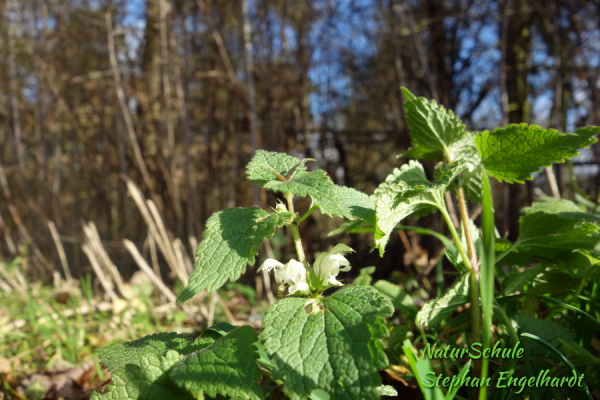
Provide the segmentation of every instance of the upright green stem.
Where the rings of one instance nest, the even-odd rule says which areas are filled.
[[[301,239],[299,231],[298,221],[296,219],[290,226],[292,233],[293,239],[298,257],[298,261],[306,265],[306,260]],[[286,192],[285,196],[287,203],[289,212],[294,213],[293,196],[292,192]]]
[[[470,228],[470,220],[468,214],[463,188],[459,186],[457,190],[457,196],[459,204],[460,215],[466,240],[469,259],[472,269],[470,273],[471,309],[473,326],[473,338],[475,342],[480,342],[481,336],[481,309],[479,295],[480,295],[479,280],[479,271],[477,258],[472,234]]]
[[[478,272],[479,269],[477,259],[473,237],[470,228],[470,219],[468,213],[464,192],[462,187],[458,187],[457,192],[457,196],[459,204],[460,216],[464,231],[467,244],[467,248],[469,256],[470,261],[474,271]]]
[[[467,271],[471,272],[472,268],[469,257],[467,255],[461,243],[460,238],[452,222],[451,218],[446,209],[440,209],[442,215],[447,225],[451,235],[455,243],[459,253],[463,260]]]

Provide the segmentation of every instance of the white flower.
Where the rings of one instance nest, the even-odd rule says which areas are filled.
[[[283,291],[289,286],[289,294],[306,294],[311,290],[307,282],[307,272],[305,266],[300,262],[294,259],[285,264],[273,259],[269,258],[263,262],[258,271],[265,270],[268,272],[275,269],[275,280],[280,284],[279,291]]]
[[[321,253],[316,260],[313,267],[314,272],[318,279],[319,283],[322,287],[335,286],[342,286],[343,284],[336,279],[337,275],[342,271],[348,271],[351,267],[349,261],[344,256],[345,254],[355,251],[348,246],[343,244],[337,244],[332,250],[327,253]]]

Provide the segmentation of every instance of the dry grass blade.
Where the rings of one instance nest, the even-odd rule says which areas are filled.
[[[82,250],[84,251],[88,258],[102,286],[111,299],[111,300],[115,301],[119,299],[115,292],[114,293],[112,282],[110,281],[101,267],[96,256],[87,243],[82,244]]]
[[[72,277],[64,249],[54,222],[50,221],[47,221],[48,226],[51,233],[52,238],[57,248],[58,253],[66,280],[68,281],[72,281]]]
[[[166,296],[170,303],[176,303],[176,297],[174,293],[170,290],[154,272],[139,252],[137,248],[134,243],[128,240],[124,240],[123,242],[126,248],[130,253],[140,268],[150,279],[162,293]]]
[[[93,222],[89,222],[87,225],[83,224],[84,233],[86,237],[86,241],[91,251],[95,252],[96,258],[109,274],[116,286],[120,294],[125,297],[124,282],[117,268],[111,260],[102,243],[96,227]]]
[[[171,243],[163,222],[154,203],[150,200],[146,201],[142,193],[135,183],[129,178],[125,176],[124,178],[126,182],[128,190],[148,226],[149,233],[155,241],[172,271],[183,284],[187,285],[189,276],[184,267],[180,264],[173,248],[173,244]]]

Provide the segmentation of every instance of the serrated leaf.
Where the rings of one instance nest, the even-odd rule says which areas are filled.
[[[243,399],[263,399],[264,397],[258,382],[261,377],[257,364],[258,354],[254,344],[259,339],[251,326],[243,326],[235,329],[210,345],[195,352],[182,359],[177,365],[172,368],[169,375],[172,382],[178,386],[196,394],[204,392],[213,398],[218,394]]]
[[[201,242],[196,251],[197,260],[187,286],[178,298],[176,303],[180,305],[195,295],[205,290],[211,292],[219,288],[228,280],[235,281],[245,270],[248,265],[253,265],[257,251],[264,238],[272,237],[276,228],[283,226],[292,214],[286,213],[278,213],[270,214],[259,208],[232,208],[215,213],[209,219]]]
[[[543,201],[534,203],[531,207],[524,209],[527,213],[519,219],[520,231],[515,247],[521,256],[528,256],[554,257],[560,255],[569,254],[576,250],[592,250],[600,241],[600,227],[597,223],[585,221],[594,219],[593,215],[579,211],[578,207],[574,203],[564,200],[562,201]]]
[[[112,378],[113,384],[106,387],[104,393],[94,392],[91,398],[95,400],[113,399],[118,400],[156,400],[171,399],[192,400],[196,398],[175,386],[169,379],[168,372],[182,357],[176,350],[167,350],[164,355],[153,354],[151,353],[140,355],[135,363],[129,363],[118,369],[113,373]]]
[[[574,133],[565,134],[552,129],[544,129],[537,125],[517,124],[512,124],[505,127],[497,129],[491,132],[485,131],[475,138],[476,147],[489,174],[500,181],[523,183],[527,179],[532,179],[531,175],[542,167],[549,166],[553,163],[560,163],[578,154],[577,150],[589,146],[598,140],[592,136],[600,132],[600,127],[590,127],[579,129]]]
[[[420,155],[425,159],[436,159],[436,161],[447,160],[453,160],[451,147],[462,138],[466,133],[465,128],[460,119],[451,111],[434,101],[422,97],[418,98],[405,88],[401,88],[406,99],[404,105],[406,112],[406,117],[412,140],[413,147],[410,151],[414,154]]]
[[[387,359],[382,349],[380,330],[385,328],[383,317],[390,316],[394,310],[391,302],[374,288],[366,286],[348,286],[323,299],[286,298],[276,303],[268,309],[263,324],[263,332],[260,336],[267,352],[275,365],[274,378],[285,382],[284,392],[293,399],[305,399],[316,389],[321,389],[330,394],[332,398],[365,399],[379,399],[378,387],[382,384],[376,367],[387,363]],[[380,328],[373,327],[382,324]]]
[[[355,189],[335,185],[324,170],[306,171],[305,163],[314,159],[300,159],[281,153],[270,152],[259,150],[247,166],[247,175],[250,180],[268,190],[302,196],[308,196],[312,199],[313,205],[318,207],[322,213],[331,216],[339,216],[353,220],[360,219],[372,225],[375,220],[375,203],[369,196]]]
[[[481,203],[482,192],[483,188],[483,179],[481,169],[481,158],[476,149],[474,139],[477,133],[473,132],[467,132],[465,136],[459,141],[454,144],[452,150],[452,155],[453,159],[461,159],[465,161],[465,171],[458,177],[458,182],[463,189],[466,198],[476,203]]]
[[[433,207],[440,209],[445,209],[443,194],[449,185],[465,168],[465,162],[460,160],[449,166],[441,178],[432,183],[422,178],[425,176],[423,168],[420,163],[413,161],[406,166],[404,170],[398,173],[398,178],[384,186],[380,186],[381,190],[377,193],[376,214],[377,221],[374,244],[379,250],[380,256],[382,256],[391,233],[397,224],[412,214]],[[406,177],[410,181],[404,181]]]
[[[140,364],[141,356],[154,355],[164,356],[169,350],[173,350],[181,354],[188,354],[208,345],[213,341],[205,338],[194,340],[184,335],[172,332],[168,333],[160,333],[149,335],[133,341],[113,344],[97,349],[96,352],[99,356],[103,365],[110,370],[119,370],[123,368],[128,364]]]
[[[438,324],[450,316],[455,309],[469,301],[469,278],[468,274],[463,274],[446,293],[436,299],[424,304],[420,311],[417,314],[416,321],[419,326],[427,327]]]
[[[354,220],[361,220],[371,225],[375,225],[375,200],[366,194],[352,188],[335,185],[335,191],[336,191],[343,210],[339,215]]]
[[[290,193],[301,196],[309,196],[315,206],[319,207],[322,213],[331,216],[338,216],[350,219],[361,219],[371,223],[374,223],[374,202],[365,194],[354,189],[335,185],[327,175],[324,170],[317,170],[309,172],[298,172],[290,180],[280,181],[273,180],[264,184],[265,189],[283,193]]]
[[[306,159],[302,160],[284,153],[270,152],[262,150],[257,150],[255,155],[247,166],[247,173],[248,179],[259,186],[263,186],[268,182],[274,180],[283,180],[282,178],[290,177],[297,173],[306,171],[305,163],[308,161],[315,161],[311,159]]]

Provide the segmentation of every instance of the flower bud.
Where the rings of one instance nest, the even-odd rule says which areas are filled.
[[[275,208],[275,211],[279,213],[286,212],[288,212],[287,207],[282,203],[278,203]]]

